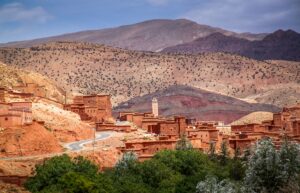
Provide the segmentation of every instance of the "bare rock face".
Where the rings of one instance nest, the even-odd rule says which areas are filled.
[[[256,40],[261,39],[267,34],[258,34],[244,33],[240,34],[222,29],[200,24],[186,19],[169,20],[165,19],[159,19],[155,20],[150,20],[135,24],[106,29],[84,31],[57,36],[25,41],[9,43],[0,45],[3,47],[29,47],[43,43],[57,41],[74,41],[94,43],[98,43],[132,50],[155,51],[161,50],[167,47],[192,41],[198,38],[204,37],[213,33],[218,32],[224,34],[251,40]]]
[[[280,110],[279,108],[271,105],[259,104],[253,104],[230,97],[211,92],[204,90],[182,85],[175,86],[172,86],[160,91],[139,97],[134,98],[119,105],[114,109],[115,113],[124,111],[139,112],[151,112],[151,99],[155,97],[158,99],[159,109],[159,114],[165,116],[180,115],[205,121],[224,121],[225,123],[229,123],[255,111],[265,111],[276,112]]]
[[[238,54],[252,58],[260,60],[266,60],[270,59],[277,60],[283,60],[300,61],[300,34],[294,31],[290,30],[285,31],[279,30],[273,33],[268,35],[262,40],[251,41],[244,39],[239,38],[232,36],[227,36],[221,33],[215,33],[210,35],[206,37],[200,38],[194,41],[179,45],[174,46],[172,47],[166,48],[161,52],[170,53],[177,53],[196,54],[208,52],[226,52]]]

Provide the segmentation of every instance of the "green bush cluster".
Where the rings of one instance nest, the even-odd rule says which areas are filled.
[[[222,151],[216,155],[212,149],[213,154],[206,154],[202,152],[188,148],[184,149],[180,148],[176,150],[167,150],[159,152],[151,159],[143,162],[138,162],[135,154],[131,152],[125,153],[121,159],[114,168],[101,172],[98,169],[93,163],[81,157],[77,157],[73,159],[66,155],[64,155],[52,158],[36,168],[36,175],[28,180],[25,186],[30,192],[57,193],[193,193],[220,192],[227,193],[250,192],[257,193],[270,192],[288,192],[292,189],[297,191],[299,184],[299,174],[300,166],[298,146],[292,144],[286,143],[282,146],[281,150],[276,150],[271,140],[263,140],[256,145],[247,156],[240,156],[238,150],[233,158],[228,157],[228,151],[225,143],[222,144]]]

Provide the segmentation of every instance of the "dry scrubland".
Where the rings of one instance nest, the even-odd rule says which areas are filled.
[[[280,106],[290,105],[299,102],[300,94],[300,62],[273,61],[259,61],[235,55],[222,53],[216,53],[193,55],[170,55],[158,53],[129,51],[105,46],[86,43],[56,42],[29,48],[0,48],[0,60],[10,65],[17,67],[35,71],[47,76],[69,91],[85,93],[107,93],[112,95],[114,104],[125,101],[133,97],[151,93],[169,86],[179,84],[192,86],[251,101],[273,104]]]
[[[273,118],[273,113],[269,112],[264,112],[260,111],[258,112],[254,112],[247,115],[231,123],[231,125],[238,125],[249,124],[253,123],[260,124],[264,121],[268,120],[272,120]]]

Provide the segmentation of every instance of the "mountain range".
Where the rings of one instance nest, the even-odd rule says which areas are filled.
[[[156,19],[130,25],[126,25],[118,27],[98,30],[89,30],[49,37],[25,41],[16,42],[12,42],[4,44],[0,44],[1,47],[29,47],[43,43],[55,41],[73,41],[93,43],[103,44],[116,47],[133,50],[154,51],[159,51],[167,47],[173,46],[184,43],[190,42],[196,39],[208,36],[209,35],[218,32],[228,36],[232,36],[249,40],[260,40],[267,34],[237,33],[219,28],[199,24],[195,22],[185,19],[170,20],[164,19]]]
[[[222,52],[233,53],[248,57],[253,58],[260,60],[270,60],[268,59],[285,60],[300,61],[300,34],[292,30],[283,31],[282,29],[268,35],[261,40],[251,41],[232,36],[228,36],[218,32],[191,42],[178,45],[166,48],[161,52],[170,53],[177,53],[196,54],[210,52]]]

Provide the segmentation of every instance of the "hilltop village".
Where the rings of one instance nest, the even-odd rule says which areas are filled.
[[[63,104],[56,101],[64,110],[71,111],[79,115],[82,121],[86,122],[92,126],[98,132],[108,131],[129,133],[141,130],[153,136],[151,139],[141,138],[124,141],[123,145],[117,148],[120,154],[125,152],[132,151],[138,155],[139,160],[143,160],[151,158],[157,151],[168,149],[175,149],[177,141],[184,136],[190,141],[194,149],[198,149],[207,153],[212,145],[216,146],[216,152],[220,151],[221,144],[225,142],[228,144],[232,153],[237,150],[243,151],[260,139],[266,137],[272,138],[278,148],[282,142],[283,137],[288,137],[294,141],[300,142],[300,104],[292,107],[285,107],[281,112],[273,114],[273,119],[264,121],[260,124],[228,125],[215,121],[200,121],[195,119],[191,119],[178,115],[171,117],[164,117],[159,115],[159,100],[155,98],[152,99],[152,112],[120,112],[116,119],[112,115],[112,105],[109,95],[94,94],[94,95],[73,96],[73,102]],[[1,130],[16,127],[32,127],[43,126],[43,122],[32,119],[32,101],[37,98],[47,98],[42,86],[34,84],[27,84],[14,87],[12,89],[0,88],[0,126]]]

